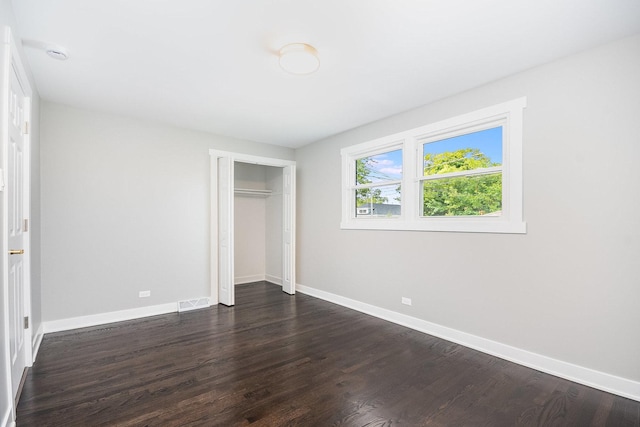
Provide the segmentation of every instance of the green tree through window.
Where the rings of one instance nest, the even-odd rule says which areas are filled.
[[[423,181],[423,216],[450,216],[495,214],[502,209],[502,172],[483,175],[457,176]],[[464,148],[459,150],[424,155],[424,176],[446,174],[488,168],[499,165],[499,163],[493,163],[490,158],[477,149],[471,148]]]

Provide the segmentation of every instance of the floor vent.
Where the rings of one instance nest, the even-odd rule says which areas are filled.
[[[197,309],[210,307],[209,298],[203,298],[195,299],[180,301],[178,303],[178,312],[182,312],[189,311]]]

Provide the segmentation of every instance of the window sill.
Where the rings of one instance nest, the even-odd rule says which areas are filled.
[[[346,222],[341,222],[341,229],[366,230],[418,231],[447,232],[485,233],[508,234],[526,234],[526,222],[509,222],[502,220],[498,221],[484,220],[480,221],[472,220],[457,220],[449,218],[427,220],[408,222],[401,219],[359,219]]]

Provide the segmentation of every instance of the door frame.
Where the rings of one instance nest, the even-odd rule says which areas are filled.
[[[7,395],[11,397],[11,417],[15,421],[16,413],[15,405],[17,396],[13,396],[13,391],[9,350],[8,285],[8,192],[7,172],[9,133],[8,127],[9,115],[8,97],[11,73],[15,72],[25,96],[24,115],[26,130],[23,136],[24,140],[23,199],[24,219],[30,221],[31,215],[30,207],[31,185],[30,179],[31,165],[32,98],[33,94],[31,86],[21,59],[10,27],[6,26],[4,30],[4,51],[2,77],[2,88],[3,98],[1,102],[2,116],[2,128],[1,145],[2,160],[0,172],[2,199],[3,204],[2,209],[2,286],[3,298],[2,317],[5,351],[1,357],[3,366],[8,379],[6,385],[0,385],[7,387]],[[33,353],[32,330],[33,326],[31,308],[31,241],[30,232],[32,223],[25,232],[23,261],[24,265],[24,314],[30,319],[28,327],[24,329],[25,361],[25,368],[33,365]]]
[[[284,177],[284,168],[289,168],[290,174],[290,180],[288,189],[291,197],[283,197],[282,221],[283,255],[283,264],[282,279],[288,276],[290,285],[282,290],[289,294],[295,294],[295,246],[296,240],[295,227],[296,219],[295,215],[296,199],[295,172],[296,162],[291,160],[279,159],[211,149],[209,150],[211,167],[210,180],[210,256],[210,292],[212,305],[220,303],[219,293],[221,284],[218,277],[220,255],[218,250],[219,240],[221,235],[218,222],[220,205],[218,201],[218,159],[227,158],[234,164],[238,162],[283,168],[283,179]],[[232,176],[231,179],[231,198],[230,202],[231,210],[230,214],[233,219],[233,193],[234,185]],[[289,240],[288,248],[285,250],[285,238]],[[234,230],[230,230],[232,236]],[[283,181],[283,192],[285,183]]]

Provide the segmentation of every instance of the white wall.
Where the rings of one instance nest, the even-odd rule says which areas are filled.
[[[16,30],[15,20],[11,0],[0,0],[0,69],[4,71],[5,48],[4,39],[6,26],[10,27],[21,57],[24,68],[29,77],[32,95],[31,152],[31,180],[32,184],[30,229],[31,249],[31,324],[34,336],[41,325],[40,273],[40,206],[39,197],[40,193],[39,140],[40,129],[39,124],[39,114],[40,102],[36,86],[30,72],[29,65],[25,59],[20,43],[20,35]],[[13,398],[11,392],[10,377],[7,377],[8,357],[8,338],[6,334],[4,315],[0,315],[0,425],[10,421]],[[0,85],[3,90],[0,94],[0,109],[4,108],[7,95],[4,91],[4,87]],[[5,307],[5,288],[0,293],[0,306],[4,313]],[[3,213],[2,198],[0,198],[0,224],[3,220]],[[0,121],[0,127],[4,135],[4,122]],[[3,274],[1,262],[0,264],[0,278]],[[0,111],[0,116],[4,118],[4,112]]]
[[[301,148],[295,153],[298,167],[298,280],[299,284],[411,316],[531,352],[633,381],[640,381],[640,285],[640,227],[637,215],[640,210],[640,35],[524,72],[409,112],[367,125]],[[340,148],[352,145],[523,96],[528,97],[524,126],[524,212],[528,227],[527,235],[341,230]],[[413,306],[401,305],[402,296],[412,298]]]
[[[290,149],[228,138],[43,102],[41,113],[42,217],[42,308],[44,321],[49,321],[163,304],[209,295],[209,148],[292,160],[295,153]],[[138,299],[139,290],[151,290],[151,298]]]

